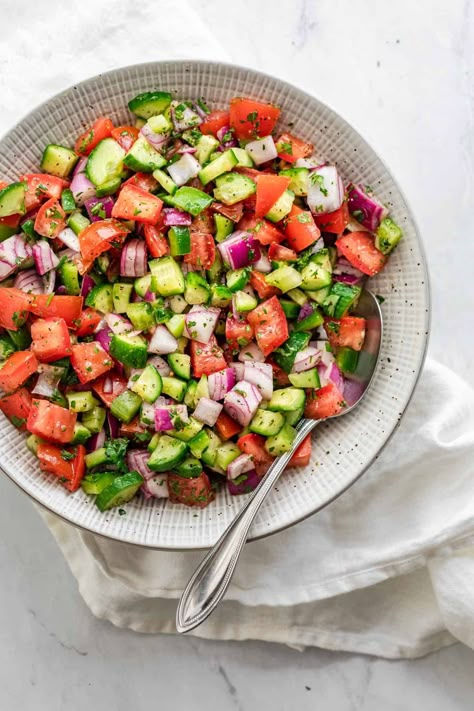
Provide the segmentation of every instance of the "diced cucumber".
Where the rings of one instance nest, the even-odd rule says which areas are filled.
[[[174,194],[178,188],[176,184],[167,173],[160,169],[153,170],[153,176],[158,182],[164,190],[171,195],[175,195]]]
[[[204,431],[207,435],[210,441],[208,445],[202,454],[201,458],[204,464],[210,466],[214,466],[216,461],[217,453],[218,449],[221,447],[222,443],[220,439],[214,432],[214,431],[206,428]]]
[[[288,266],[283,266],[271,272],[265,276],[265,281],[269,284],[278,288],[284,293],[285,293],[300,286],[302,282],[302,276],[294,267]]]
[[[204,429],[194,437],[188,442],[188,445],[192,455],[197,458],[200,459],[210,443],[210,437]]]
[[[348,347],[342,347],[338,349],[336,355],[336,362],[338,366],[343,373],[354,373],[357,368],[359,357],[359,353],[360,352]]]
[[[331,272],[324,269],[314,262],[310,262],[302,269],[301,274],[302,278],[301,289],[306,290],[313,291],[321,289],[330,285],[332,280],[332,276]]]
[[[249,280],[251,271],[248,267],[228,271],[226,275],[226,280],[228,288],[233,292],[236,292],[243,289],[247,284]]]
[[[209,161],[210,157],[213,152],[219,145],[219,141],[211,135],[202,135],[197,143],[196,147],[197,149],[195,154],[196,158],[201,165],[203,165]]]
[[[112,138],[105,138],[97,144],[90,154],[86,166],[86,177],[96,186],[101,186],[119,178],[122,172],[125,152],[121,146]]]
[[[104,488],[98,495],[95,502],[100,511],[103,512],[128,502],[135,496],[139,488],[144,483],[144,479],[137,471],[131,471],[126,474],[115,477],[111,484]]]
[[[85,228],[91,224],[89,219],[83,215],[80,211],[72,212],[67,221],[67,225],[71,228],[76,235],[80,234]]]
[[[189,417],[189,421],[182,429],[178,430],[173,430],[168,433],[174,438],[186,442],[190,441],[194,437],[203,429],[204,425],[193,417]]]
[[[139,395],[131,390],[126,389],[115,398],[112,403],[110,409],[112,414],[119,420],[128,424],[139,411],[142,401]]]
[[[319,326],[323,323],[324,319],[321,313],[316,305],[311,304],[312,312],[302,319],[295,324],[294,329],[296,332],[305,331],[310,331]]]
[[[98,449],[89,453],[85,457],[85,463],[87,469],[91,469],[102,465],[107,463],[107,455],[105,447],[102,447]]]
[[[306,295],[313,301],[320,305],[322,305],[329,295],[331,290],[330,286],[323,288],[316,291],[305,291]]]
[[[223,261],[219,251],[216,249],[214,260],[210,268],[206,271],[207,279],[212,283],[220,283],[221,275],[223,271]]]
[[[173,313],[177,314],[181,314],[189,307],[183,296],[179,295],[174,295],[169,298],[169,304],[171,309]]]
[[[293,387],[288,387],[274,391],[268,405],[268,409],[278,412],[286,412],[298,409],[299,408],[304,407],[305,401],[305,394],[304,390]]]
[[[254,163],[251,157],[247,151],[243,148],[238,147],[234,147],[230,150],[232,150],[234,154],[237,159],[236,167],[253,167]]]
[[[384,254],[389,254],[397,245],[403,236],[402,231],[398,224],[388,217],[386,217],[381,222],[376,231],[375,246],[378,250]]]
[[[171,368],[176,375],[184,380],[189,380],[191,376],[191,360],[190,355],[184,354],[175,353],[168,356],[168,363]]]
[[[114,194],[120,188],[122,180],[121,175],[119,175],[109,180],[101,185],[96,187],[96,197],[103,197]]]
[[[306,389],[311,388],[321,388],[319,376],[317,368],[312,368],[312,369],[299,373],[289,373],[288,377],[291,383],[294,387]]]
[[[200,170],[198,176],[202,184],[205,185],[214,180],[219,176],[231,171],[237,164],[238,160],[231,148],[219,154],[219,157],[213,160],[205,167]]]
[[[277,364],[287,373],[291,373],[297,353],[307,347],[311,336],[306,332],[299,332],[293,331],[289,336],[289,338],[278,348],[274,352],[272,356]]]
[[[216,187],[214,190],[214,198],[227,205],[232,205],[249,197],[256,192],[256,183],[246,176],[236,173],[230,173],[219,176],[216,180]]]
[[[211,284],[211,305],[214,307],[225,308],[229,306],[232,300],[233,293],[228,287],[218,284]]]
[[[202,465],[200,461],[193,456],[188,456],[174,467],[174,471],[179,475],[186,478],[194,478],[200,476],[202,472]]]
[[[161,395],[162,389],[162,379],[160,374],[154,365],[150,364],[145,367],[145,368],[137,380],[132,384],[130,389],[139,395],[141,399],[148,403],[152,404]]]
[[[175,377],[163,376],[162,379],[162,390],[163,394],[173,398],[179,402],[182,402],[187,388],[186,382]]]
[[[147,120],[147,125],[152,131],[158,135],[163,136],[169,136],[173,130],[173,125],[171,121],[163,114],[152,116]]]
[[[361,286],[345,284],[341,282],[334,282],[328,296],[322,304],[322,309],[326,315],[337,318],[341,318],[347,315],[350,309],[356,305],[362,290]]]
[[[195,272],[189,272],[186,276],[186,285],[184,295],[184,297],[188,304],[195,305],[202,304],[206,304],[209,300],[211,294],[211,290],[206,280],[199,274]]]
[[[123,163],[130,169],[135,171],[151,173],[156,170],[162,168],[166,163],[165,158],[156,150],[152,147],[144,136],[140,135],[128,151],[123,159]]]
[[[90,438],[92,434],[90,430],[81,423],[77,422],[74,427],[74,432],[73,437],[70,444],[83,444]]]
[[[172,198],[172,204],[176,207],[189,213],[194,217],[199,214],[211,204],[213,200],[212,197],[203,192],[193,187],[183,186],[178,189]]]
[[[138,95],[128,102],[128,106],[131,112],[140,118],[147,119],[153,116],[163,113],[169,106],[171,104],[172,96],[169,92],[155,91],[151,92],[146,92]]]
[[[81,482],[81,486],[84,492],[89,495],[97,495],[113,482],[117,475],[113,472],[101,472],[99,473],[91,473],[86,475]]]
[[[151,303],[143,301],[143,302],[130,303],[127,308],[127,315],[136,330],[145,331],[151,328],[156,323],[155,320],[154,309]]]
[[[162,436],[161,433],[155,433],[147,445],[147,451],[151,453],[155,450],[158,444],[158,442],[161,436]]]
[[[177,466],[185,457],[188,451],[188,447],[186,443],[167,435],[161,436],[155,449],[152,453],[148,463],[149,468],[154,471],[165,472]]]
[[[95,407],[99,405],[99,403],[93,395],[91,391],[76,391],[66,393],[66,396],[70,410],[77,413],[86,412],[91,410]]]
[[[152,279],[152,275],[151,273],[144,276],[136,278],[133,285],[133,288],[138,295],[144,298],[147,292],[151,289]]]
[[[293,301],[301,307],[308,302],[308,297],[306,293],[299,288],[295,288],[287,292],[287,296]]]
[[[0,335],[0,361],[4,361],[11,355],[16,351],[15,347],[11,339],[8,335]]]
[[[153,276],[152,285],[153,289],[162,296],[171,296],[184,293],[185,289],[185,280],[179,264],[170,256],[166,256],[149,262],[149,266]]]
[[[280,299],[279,301],[283,311],[286,317],[290,319],[296,319],[299,313],[300,309],[299,305],[293,301],[286,299]]]
[[[58,266],[58,270],[61,280],[69,295],[79,295],[81,290],[79,282],[79,274],[77,266],[71,261],[65,258],[62,258]]]
[[[333,269],[333,266],[330,253],[329,248],[323,248],[316,253],[310,258],[310,262],[317,264],[325,270],[331,273]]]
[[[234,229],[234,225],[233,221],[226,217],[215,212],[214,216],[214,220],[216,229],[215,240],[219,243],[223,241],[228,236],[232,233]]]
[[[129,305],[133,289],[133,285],[131,284],[117,282],[113,284],[112,290],[113,312],[119,314],[126,313]],[[150,277],[150,283],[151,281],[151,275]]]
[[[238,457],[242,453],[238,446],[232,442],[223,442],[217,450],[215,464],[222,469],[226,471],[228,465]]]
[[[302,417],[304,413],[304,406],[295,410],[284,413],[285,423],[292,426],[296,425]]]
[[[265,445],[265,449],[273,456],[279,456],[289,451],[296,436],[296,430],[288,424],[285,424],[278,434],[267,438]]]
[[[258,409],[249,425],[250,432],[256,433],[265,436],[270,436],[278,433],[285,423],[285,418],[280,412],[272,412],[268,410]]]
[[[203,374],[199,380],[196,390],[195,396],[195,400],[196,404],[198,403],[201,398],[209,398],[210,396],[208,381],[207,375]]]
[[[189,227],[183,226],[172,226],[168,232],[168,237],[170,248],[170,253],[173,257],[185,255],[191,253],[191,243]]]
[[[73,213],[76,209],[76,203],[72,192],[69,188],[65,188],[61,194],[61,206],[66,213]]]
[[[72,150],[63,146],[55,144],[48,144],[44,150],[41,161],[41,167],[42,171],[61,178],[67,178],[80,157]]]
[[[185,316],[182,314],[175,314],[167,321],[166,325],[171,334],[176,338],[180,338],[184,333],[185,321]]]
[[[111,313],[114,309],[113,298],[113,288],[111,284],[102,284],[93,287],[86,298],[85,305],[92,307],[98,311],[105,314]]]
[[[258,303],[256,297],[243,291],[239,290],[233,296],[233,301],[235,310],[240,313],[245,313],[251,311],[257,307]]]
[[[309,170],[306,168],[303,167],[299,168],[292,168],[280,171],[280,175],[287,177],[291,179],[288,189],[292,191],[297,196],[307,196],[308,192],[308,182]]]
[[[26,210],[25,207],[25,197],[26,187],[24,182],[15,182],[0,190],[0,217],[4,217],[16,214],[24,214]]]
[[[87,429],[92,434],[96,434],[100,432],[104,426],[106,415],[106,411],[104,407],[95,406],[90,410],[83,413],[82,418],[82,423]]]
[[[113,334],[110,346],[110,354],[118,361],[133,368],[145,368],[147,359],[147,343],[145,339],[138,335],[132,336],[125,334]]]
[[[289,214],[292,208],[295,196],[294,197],[294,193],[289,190],[286,190],[277,201],[266,215],[265,217],[272,222],[278,222],[280,221]]]
[[[25,443],[27,447],[30,452],[36,455],[37,453],[38,446],[44,441],[35,435],[31,434],[32,435],[29,435],[25,442]]]
[[[197,401],[196,400],[196,392],[198,384],[197,381],[191,379],[188,384],[187,387],[183,402],[188,408],[195,409]]]

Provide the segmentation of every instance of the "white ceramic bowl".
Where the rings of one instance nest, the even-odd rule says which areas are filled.
[[[370,184],[403,229],[404,238],[385,270],[371,282],[373,291],[384,296],[383,310],[385,329],[377,376],[363,403],[353,413],[319,426],[314,435],[313,460],[307,468],[290,470],[283,475],[274,491],[265,502],[251,532],[253,539],[274,533],[311,515],[347,488],[363,473],[385,445],[397,426],[414,390],[424,357],[429,325],[429,294],[427,268],[420,241],[412,216],[399,188],[383,163],[358,133],[331,109],[312,96],[282,81],[249,69],[218,63],[187,61],[170,61],[131,66],[89,79],[63,92],[31,112],[0,141],[0,179],[13,180],[23,173],[37,171],[42,151],[46,143],[73,144],[75,137],[99,115],[108,115],[118,124],[129,123],[128,100],[140,92],[156,89],[170,90],[177,97],[193,99],[203,97],[214,108],[226,106],[230,98],[239,94],[277,103],[282,109],[280,126],[313,143],[319,155],[337,165],[344,179]],[[201,510],[158,500],[145,501],[139,497],[126,506],[126,516],[114,510],[101,515],[92,499],[80,492],[70,495],[58,483],[55,477],[42,474],[33,455],[25,447],[25,437],[0,415],[0,465],[4,472],[36,501],[74,525],[120,541],[161,549],[191,549],[211,546],[243,505],[244,497],[232,497],[224,490],[208,508]]]

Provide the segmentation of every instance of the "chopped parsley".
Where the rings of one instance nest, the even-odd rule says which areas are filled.
[[[318,185],[321,193],[325,196],[328,196],[328,191],[325,185],[324,177],[321,175],[315,172],[313,172],[310,176],[310,183],[313,185]]]

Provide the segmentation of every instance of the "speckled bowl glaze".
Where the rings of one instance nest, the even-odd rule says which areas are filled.
[[[233,95],[245,95],[278,104],[282,109],[280,126],[315,144],[318,155],[337,165],[344,179],[370,184],[404,230],[404,239],[382,274],[371,281],[373,292],[384,296],[383,311],[385,328],[381,355],[375,380],[363,402],[353,413],[319,426],[314,435],[313,459],[307,468],[288,470],[263,505],[251,531],[252,540],[273,534],[302,520],[320,509],[355,482],[374,460],[392,435],[413,393],[424,360],[429,324],[429,293],[427,269],[422,247],[411,213],[399,188],[386,167],[367,143],[350,125],[326,105],[303,91],[273,77],[248,69],[227,64],[193,61],[171,61],[145,64],[118,69],[85,81],[61,93],[31,112],[0,141],[0,178],[10,180],[37,169],[43,148],[48,142],[72,144],[79,133],[99,115],[108,115],[118,124],[129,123],[128,100],[140,92],[156,89],[169,90],[177,97],[194,99],[203,96],[212,108],[225,106]],[[232,497],[224,490],[211,505],[203,510],[172,504],[165,500],[146,501],[140,497],[128,504],[125,516],[114,510],[101,515],[92,499],[80,492],[70,495],[58,483],[55,477],[42,474],[33,455],[26,449],[24,437],[1,415],[0,428],[0,465],[4,472],[37,502],[72,524],[115,540],[154,548],[182,550],[212,546],[243,504],[243,497]]]

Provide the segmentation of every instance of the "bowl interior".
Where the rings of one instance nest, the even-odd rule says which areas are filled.
[[[379,198],[390,207],[391,214],[404,230],[404,238],[384,271],[370,282],[372,291],[383,296],[384,336],[377,374],[370,391],[357,409],[343,418],[320,425],[314,434],[313,460],[307,468],[287,471],[262,507],[251,533],[252,539],[268,535],[294,524],[317,510],[350,485],[371,463],[395,429],[414,389],[422,364],[426,345],[429,319],[429,296],[427,270],[422,247],[407,205],[396,183],[382,162],[360,135],[330,108],[304,92],[272,77],[247,69],[218,63],[173,61],[153,63],[120,69],[88,80],[63,92],[33,111],[0,141],[0,178],[11,180],[26,172],[37,172],[43,148],[49,142],[71,144],[79,132],[99,115],[109,115],[117,124],[130,122],[127,101],[137,93],[158,88],[171,91],[177,97],[194,99],[203,96],[212,108],[225,106],[232,96],[244,95],[277,103],[282,109],[280,126],[313,143],[319,156],[337,165],[345,181],[352,180],[371,185]],[[101,515],[92,499],[79,492],[69,496],[53,477],[42,474],[33,455],[26,448],[23,436],[3,416],[0,420],[0,463],[3,470],[25,491],[40,503],[73,524],[117,540],[156,548],[183,549],[207,547],[213,544],[241,507],[244,497],[232,497],[224,490],[208,508],[199,510],[158,500],[144,501],[140,498],[126,506],[126,515],[119,515],[118,509]]]

